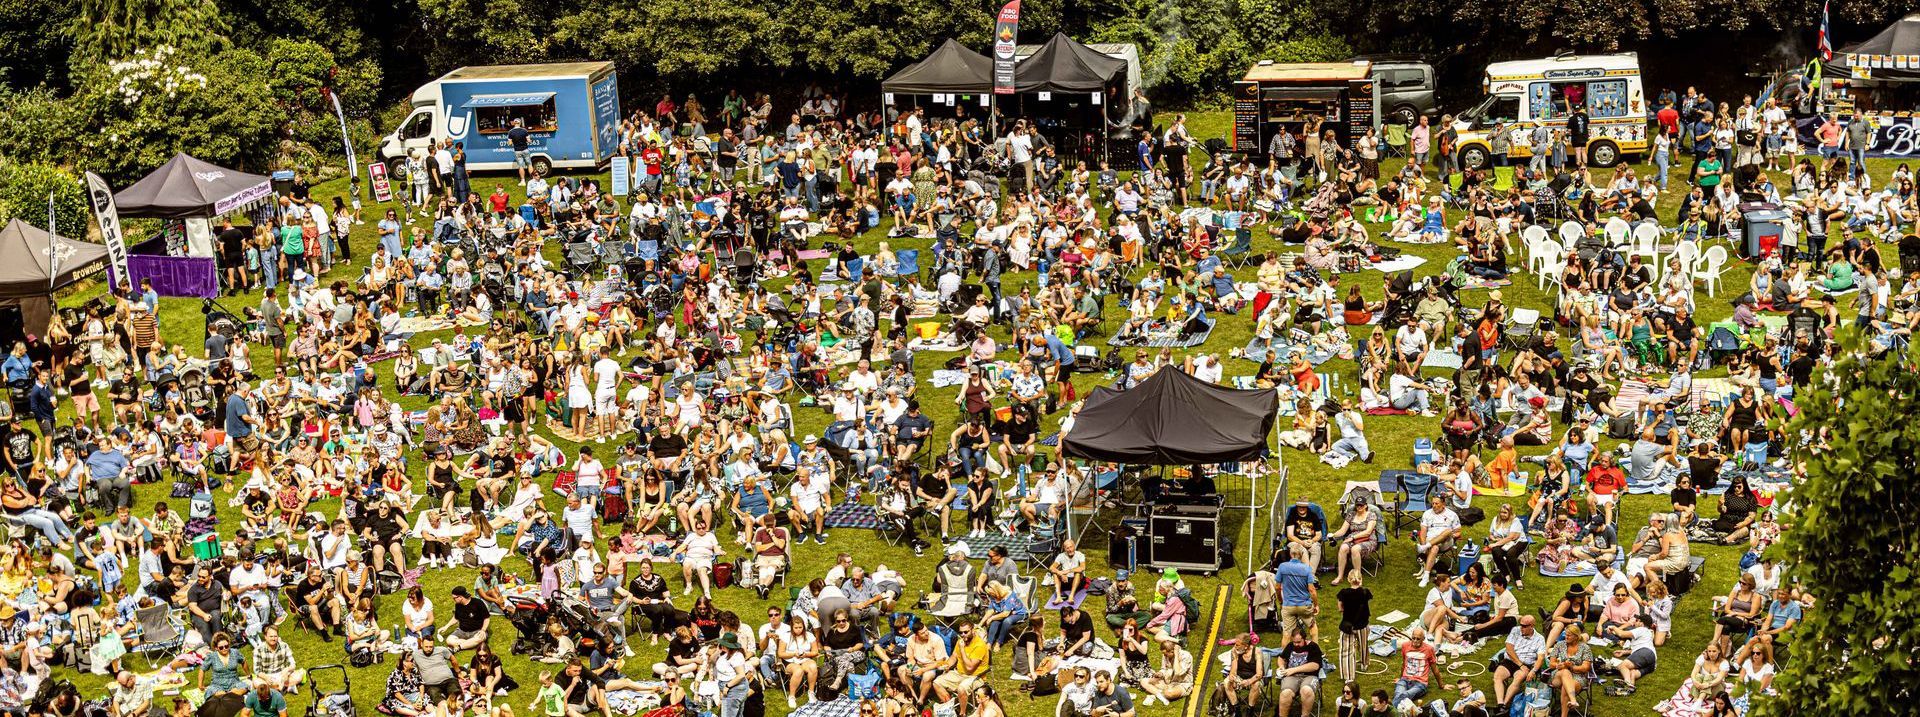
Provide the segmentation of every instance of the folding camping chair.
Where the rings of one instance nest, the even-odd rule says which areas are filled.
[[[920,272],[919,260],[921,251],[917,249],[900,249],[894,251],[897,263],[895,276],[905,278],[917,277]]]
[[[933,586],[921,598],[927,613],[942,624],[950,626],[961,618],[972,614],[975,607],[973,587],[978,575],[978,568],[969,561],[942,561],[936,569]]]
[[[1249,264],[1253,256],[1252,245],[1253,239],[1252,230],[1244,225],[1234,231],[1233,243],[1216,253],[1223,263],[1229,263],[1239,267],[1244,267]]]
[[[128,648],[127,653],[145,655],[150,670],[169,662],[178,655],[184,643],[186,632],[183,621],[167,604],[162,603],[135,609],[135,622],[138,629],[139,641]],[[154,655],[159,655],[161,659],[156,660]]]
[[[1418,524],[1421,513],[1428,509],[1430,496],[1433,485],[1433,475],[1407,471],[1383,471],[1383,483],[1388,472],[1398,473],[1398,488],[1394,493],[1394,533],[1397,537],[1404,526]]]

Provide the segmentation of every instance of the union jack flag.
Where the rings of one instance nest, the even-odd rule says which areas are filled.
[[[1828,10],[1831,0],[1823,2],[1822,15],[1818,31],[1817,42],[1817,50],[1824,61],[1832,61],[1833,52],[1830,40]]]

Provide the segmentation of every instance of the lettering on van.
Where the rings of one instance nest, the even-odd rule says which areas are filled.
[[[1602,77],[1606,76],[1606,70],[1599,68],[1581,68],[1579,69],[1567,69],[1547,70],[1542,73],[1543,78],[1550,80],[1583,79]]]

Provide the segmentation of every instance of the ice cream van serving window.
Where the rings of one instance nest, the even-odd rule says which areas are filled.
[[[1626,79],[1607,79],[1603,80],[1546,81],[1529,83],[1527,91],[1529,114],[1536,119],[1549,120],[1569,116],[1574,106],[1584,106],[1591,118],[1598,119],[1626,117],[1629,111]]]
[[[513,105],[492,105],[475,107],[474,112],[477,131],[481,134],[504,134],[510,130],[514,119],[523,120],[523,126],[530,132],[551,132],[557,129],[555,103],[549,96],[544,102]]]

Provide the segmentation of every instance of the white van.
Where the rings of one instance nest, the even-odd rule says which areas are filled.
[[[1536,121],[1551,129],[1564,129],[1574,106],[1584,106],[1589,117],[1588,164],[1603,167],[1613,166],[1629,155],[1645,155],[1649,150],[1649,116],[1638,58],[1632,53],[1608,55],[1565,55],[1551,58],[1493,63],[1487,66],[1483,82],[1484,99],[1458,115],[1455,127],[1459,134],[1459,156],[1463,166],[1481,168],[1491,164],[1490,133],[1497,124],[1510,133],[1509,158],[1516,159],[1531,157],[1530,135]]]

